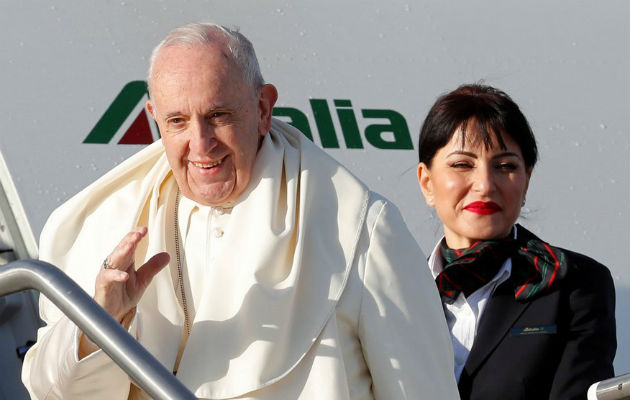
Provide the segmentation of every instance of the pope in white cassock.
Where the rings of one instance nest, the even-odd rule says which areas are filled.
[[[253,47],[241,33],[213,24],[192,24],[173,30],[153,51],[149,73],[150,101],[145,105],[159,126],[162,139],[140,151],[65,203],[51,215],[41,235],[40,258],[63,269],[201,399],[457,399],[451,344],[436,289],[423,256],[394,205],[367,187],[294,128],[271,117],[278,91],[263,81]],[[139,399],[149,397],[45,297],[40,298],[40,314],[47,325],[39,330],[37,344],[26,354],[22,378],[33,399]]]

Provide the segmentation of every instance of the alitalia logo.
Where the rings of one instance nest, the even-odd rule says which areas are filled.
[[[406,120],[400,113],[389,109],[361,109],[360,113],[355,111],[350,100],[344,99],[334,99],[331,104],[327,99],[310,99],[309,104],[314,125],[309,119],[306,113],[294,107],[275,107],[273,111],[274,116],[283,120],[300,130],[309,139],[320,143],[323,148],[337,149],[341,147],[349,149],[362,149],[369,146],[381,149],[409,150],[414,149]],[[145,110],[144,105],[148,97],[145,81],[132,81],[125,85],[82,143],[105,144],[149,144],[160,137],[157,127]]]
[[[126,84],[82,143],[107,144],[113,142],[120,144],[149,144],[159,137],[159,133],[157,133],[157,128],[151,128],[150,118],[144,108],[144,105],[148,97],[146,81],[133,81]],[[122,131],[122,136],[118,137],[119,131]],[[158,134],[154,135],[153,131]]]

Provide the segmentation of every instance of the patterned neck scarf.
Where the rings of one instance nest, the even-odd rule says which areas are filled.
[[[435,278],[443,303],[452,304],[461,292],[468,296],[492,280],[507,259],[512,258],[511,280],[515,283],[515,299],[519,301],[529,301],[550,290],[554,284],[561,280],[566,273],[567,266],[566,255],[561,249],[553,247],[534,236],[517,224],[517,240],[511,239],[512,233],[508,239],[482,241],[474,243],[471,247],[464,249],[449,249],[444,239],[440,245],[440,254],[445,265],[442,272]]]

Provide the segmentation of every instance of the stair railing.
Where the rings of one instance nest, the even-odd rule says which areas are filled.
[[[0,297],[29,289],[35,289],[48,298],[118,365],[126,372],[135,383],[154,399],[197,399],[194,395],[169,371],[151,354],[134,339],[122,326],[101,307],[82,289],[62,271],[53,265],[42,261],[25,259],[11,262],[0,267]]]

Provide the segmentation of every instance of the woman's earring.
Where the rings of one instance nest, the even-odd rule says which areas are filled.
[[[522,201],[521,207],[522,206],[523,207],[524,206],[526,202],[526,198],[524,197]]]

